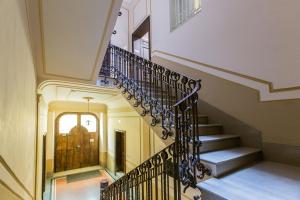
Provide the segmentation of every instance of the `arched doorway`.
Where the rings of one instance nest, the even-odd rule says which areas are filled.
[[[63,113],[56,118],[55,129],[55,172],[57,172],[74,169],[85,167],[99,165],[99,121],[96,115],[89,113]]]

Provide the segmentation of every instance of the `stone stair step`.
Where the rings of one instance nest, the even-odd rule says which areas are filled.
[[[217,135],[222,133],[222,125],[220,124],[199,124],[198,127],[198,134],[202,136],[207,135]]]
[[[219,177],[225,174],[234,170],[242,167],[248,164],[252,163],[261,159],[261,150],[255,148],[241,147],[236,147],[238,148],[233,148],[229,149],[216,151],[212,152],[204,153],[200,155],[201,160],[206,167],[212,170],[212,176],[217,177]]]
[[[240,145],[240,137],[237,135],[221,134],[219,135],[213,135],[203,136],[199,136],[200,141],[202,141],[202,145],[200,148],[201,153],[220,150],[225,149],[237,147]]]
[[[220,178],[214,178],[198,183],[197,186],[201,191],[202,200],[276,200],[300,200],[300,167],[292,166],[275,162],[263,161]]]
[[[204,115],[198,115],[198,123],[201,124],[208,124],[209,121],[208,116]]]
[[[238,194],[238,188],[231,186],[230,186],[219,179],[213,178],[212,178],[200,183],[198,183],[197,186],[201,191],[201,199],[204,200],[249,200],[246,198],[242,198],[240,194]],[[235,192],[230,192],[233,190]]]

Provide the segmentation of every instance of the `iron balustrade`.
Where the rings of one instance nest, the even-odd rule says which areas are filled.
[[[166,200],[171,198],[177,200],[181,200],[181,192],[185,192],[188,187],[195,188],[198,180],[203,179],[205,175],[211,173],[200,161],[200,149],[201,143],[198,133],[198,93],[201,87],[201,81],[192,79],[129,52],[116,46],[110,44],[104,59],[102,70],[102,75],[115,80],[116,87],[123,89],[122,94],[128,94],[127,100],[134,99],[134,106],[140,106],[143,111],[140,115],[144,116],[148,114],[152,117],[152,126],[160,124],[163,130],[162,135],[163,140],[172,137],[175,142],[149,159],[104,190],[101,195],[103,200],[118,199],[148,199],[146,200],[159,199]]]

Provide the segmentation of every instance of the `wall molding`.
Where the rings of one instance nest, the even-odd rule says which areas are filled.
[[[259,91],[259,100],[262,101],[285,100],[290,99],[300,99],[300,86],[291,87],[287,88],[275,88],[272,82],[254,77],[243,74],[225,69],[224,67],[220,67],[205,63],[197,61],[184,57],[173,54],[159,50],[152,50],[152,57],[159,57],[190,67],[190,68],[205,72],[218,77],[232,81]]]
[[[25,186],[22,182],[16,175],[7,163],[4,158],[0,155],[0,162],[7,171],[11,176],[19,185],[32,199],[34,199],[33,195],[30,192]]]
[[[50,73],[47,72],[46,67],[45,49],[44,34],[43,13],[43,5],[42,0],[38,0],[38,6],[39,8],[38,15],[40,26],[40,33],[41,39],[40,43],[42,51],[42,56],[41,54],[42,60],[42,68],[43,74],[50,76],[60,77],[63,78],[79,80],[84,81],[93,81],[95,72],[97,67],[98,67],[97,64],[99,60],[102,50],[104,43],[104,39],[107,34],[105,31],[101,37],[95,60],[93,68],[91,74],[89,78],[81,78],[69,76],[62,75]],[[107,14],[104,26],[104,30],[108,31],[108,27],[110,20],[111,22],[111,16],[116,0],[111,0],[111,2],[109,8],[108,14]],[[106,52],[106,47],[105,50]]]
[[[75,90],[83,90],[87,92],[94,92],[103,93],[112,94],[112,93],[117,95],[119,94],[119,90],[115,88],[100,87],[100,86],[89,84],[73,82],[68,81],[56,80],[46,80],[39,84],[37,88],[38,90],[38,92],[43,92],[42,91],[45,87],[50,86],[67,87],[72,88]]]
[[[135,110],[128,106],[126,107],[110,108],[107,109],[107,113],[129,113],[136,112]],[[135,117],[139,117],[138,114],[137,116],[133,116]]]
[[[2,185],[4,187],[16,196],[20,199],[24,199],[23,198],[9,187],[6,183],[1,180],[0,181],[0,185]]]

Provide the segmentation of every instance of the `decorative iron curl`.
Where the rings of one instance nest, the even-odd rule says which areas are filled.
[[[206,175],[210,176],[211,174],[211,170],[209,170],[209,169],[205,167],[203,163],[202,164],[199,158],[196,163],[197,173],[198,171],[197,176],[198,179],[203,179],[205,176]]]
[[[176,82],[180,80],[180,76],[181,77],[179,73],[173,72],[171,72],[170,75],[172,80]]]

